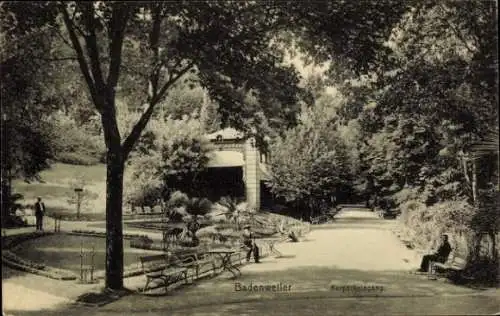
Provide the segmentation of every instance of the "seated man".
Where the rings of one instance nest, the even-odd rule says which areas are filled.
[[[200,225],[198,221],[198,216],[196,215],[194,215],[192,220],[188,223],[187,228],[189,232],[191,237],[194,244],[199,244],[199,240],[197,236],[196,237],[196,232],[200,229]]]
[[[426,255],[424,255],[419,269],[418,272],[428,272],[429,264],[431,261],[436,262],[445,263],[452,249],[451,246],[448,241],[448,235],[444,234],[442,235],[441,244],[437,250],[434,254]]]
[[[249,263],[252,252],[254,257],[255,263],[259,263],[259,249],[255,243],[255,239],[254,235],[251,231],[249,225],[248,225],[244,227],[244,228],[242,236],[243,236],[243,243],[248,250],[246,256],[246,261]]]

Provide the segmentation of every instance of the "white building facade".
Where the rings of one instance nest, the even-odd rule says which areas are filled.
[[[255,139],[244,137],[244,134],[232,128],[227,128],[205,136],[211,141],[215,148],[210,155],[210,160],[208,164],[208,168],[242,168],[242,180],[244,184],[245,198],[250,207],[260,209],[261,205],[261,192],[262,182],[268,179],[265,154],[263,156],[255,145]]]

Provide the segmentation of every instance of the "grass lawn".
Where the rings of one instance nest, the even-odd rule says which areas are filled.
[[[87,237],[68,235],[52,235],[27,241],[22,243],[12,251],[25,259],[45,264],[49,266],[70,270],[78,273],[80,268],[80,253],[82,244],[87,249],[95,246],[95,253],[94,262],[97,270],[104,270],[105,266],[105,238],[93,237]],[[139,257],[150,253],[151,255],[152,251],[130,248],[129,241],[124,240],[124,265],[128,266],[136,263],[139,264]]]
[[[28,207],[32,207],[38,196],[42,197],[45,203],[47,210],[47,215],[61,215],[67,220],[71,220],[76,218],[76,204],[70,202],[71,199],[75,199],[74,185],[78,182],[83,182],[87,195],[82,204],[81,211],[82,216],[80,220],[100,220],[104,219],[106,166],[101,164],[90,166],[85,166],[56,163],[49,169],[45,170],[40,173],[41,182],[34,182],[28,183],[21,180],[15,180],[13,183],[13,192],[22,194],[24,198],[21,203]]]
[[[378,225],[371,219],[375,216],[372,212],[348,211],[340,215],[337,223],[323,225],[324,229],[313,229],[304,241],[297,243],[281,243],[278,248],[287,256],[277,258],[271,257],[262,258],[261,264],[251,264],[243,266],[241,275],[234,279],[226,272],[217,277],[201,280],[165,293],[160,289],[156,295],[132,294],[99,308],[70,305],[42,311],[43,315],[219,315],[404,315],[492,315],[498,312],[500,304],[498,289],[480,289],[452,284],[446,280],[430,280],[425,276],[411,274],[408,270],[413,266],[411,257],[414,253],[404,247],[390,231],[391,227],[387,221],[379,219]],[[236,290],[242,285],[271,286],[281,284],[290,285],[289,291],[250,291]],[[42,292],[47,289],[47,284],[40,277],[41,283],[28,282]],[[15,315],[40,315],[40,310],[23,312],[13,311]],[[144,280],[142,276],[136,278],[142,286]],[[334,227],[345,219],[347,224]],[[363,226],[363,217],[368,220]],[[65,288],[59,288],[64,294]],[[129,285],[133,278],[128,278]]]
[[[91,166],[75,165],[66,164],[60,163],[54,163],[50,169],[41,172],[40,175],[43,181],[48,182],[54,183],[58,183],[62,180],[69,179],[73,179],[78,177],[89,183],[100,182],[105,182],[106,178],[106,164],[99,164]]]

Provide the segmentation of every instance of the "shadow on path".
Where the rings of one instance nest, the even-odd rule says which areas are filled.
[[[361,210],[349,210],[340,214],[337,222],[316,226],[306,238],[309,242],[283,243],[276,246],[287,258],[264,258],[261,264],[249,264],[242,268],[242,276],[234,280],[229,279],[229,274],[225,273],[215,278],[204,280],[190,286],[183,286],[165,295],[153,296],[133,294],[104,306],[97,308],[79,306],[61,307],[55,310],[39,311],[38,315],[206,315],[334,315],[357,314],[383,315],[394,314],[406,315],[439,314],[492,314],[498,312],[500,304],[498,291],[480,291],[455,285],[442,281],[434,281],[408,272],[419,260],[415,253],[405,248],[389,230],[395,222],[378,219],[375,214]],[[32,312],[13,311],[15,315],[36,315]]]
[[[318,267],[299,267],[277,272],[248,272],[236,280],[229,280],[227,274],[200,283],[194,286],[181,287],[165,295],[149,296],[134,294],[99,308],[76,306],[71,307],[71,315],[118,315],[122,314],[137,315],[243,315],[258,313],[265,315],[317,315],[328,315],[351,314],[352,309],[358,313],[379,315],[386,314],[461,314],[494,313],[499,305],[499,299],[488,294],[439,281],[433,281],[401,271],[365,271]],[[42,315],[65,315],[69,310],[44,311]],[[267,285],[290,290],[284,291],[264,290]],[[243,287],[247,288],[265,286],[257,291],[241,291]],[[30,312],[16,313],[16,315],[36,315]]]

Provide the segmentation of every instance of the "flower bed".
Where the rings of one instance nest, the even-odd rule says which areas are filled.
[[[78,279],[80,274],[80,269],[81,259],[80,254],[83,246],[85,256],[83,264],[87,267],[90,263],[89,260],[92,249],[95,251],[93,261],[95,269],[95,275],[104,274],[106,250],[104,235],[96,236],[63,233],[61,234],[47,234],[47,240],[43,239],[29,240],[10,249],[12,254],[8,255],[6,260],[13,268],[34,273],[56,279]],[[148,251],[142,251],[132,250],[128,245],[124,245],[124,254],[125,276],[137,275],[140,265],[139,257],[151,253]]]
[[[140,236],[133,238],[130,242],[130,247],[133,248],[144,249],[157,250],[152,246],[156,246],[158,245],[154,245],[154,243],[152,239],[147,236]],[[162,249],[157,249],[160,250]]]
[[[153,219],[160,218],[164,216],[164,213],[162,212],[153,212],[151,213],[125,213],[123,214],[123,218],[126,220],[145,219]]]
[[[78,235],[92,237],[102,237],[102,238],[106,237],[106,233],[104,232],[100,232],[92,230],[74,230],[71,232],[67,234],[74,235]],[[126,239],[145,238],[150,238],[146,235],[136,234],[123,234],[123,238]]]
[[[2,239],[4,248],[2,252],[2,263],[14,269],[15,269],[31,273],[59,280],[76,280],[77,276],[73,272],[48,266],[43,264],[37,263],[32,261],[26,260],[12,252],[10,249],[18,246],[25,241],[53,234],[48,232],[36,232],[32,233],[9,236]]]

